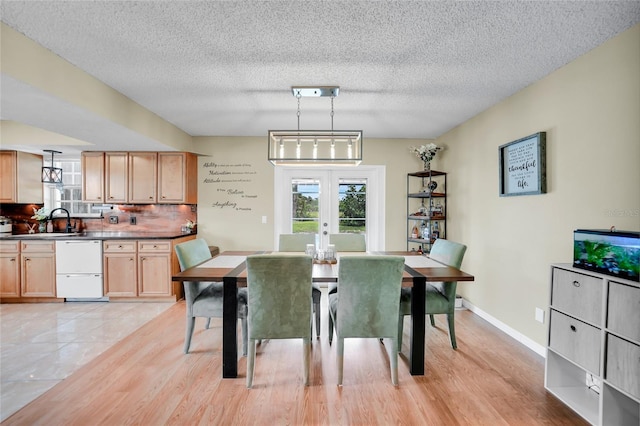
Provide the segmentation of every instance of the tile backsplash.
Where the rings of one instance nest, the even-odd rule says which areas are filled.
[[[114,205],[109,209],[102,211],[102,217],[93,217],[76,218],[72,216],[71,223],[78,231],[129,232],[173,232],[180,233],[183,226],[189,221],[197,223],[197,205],[160,205]],[[0,215],[11,218],[13,222],[13,234],[20,234],[27,233],[30,225],[37,224],[36,220],[30,218],[33,214],[33,208],[39,208],[43,205],[27,204],[1,204],[0,209]],[[63,231],[67,220],[62,218],[53,219],[54,231]],[[135,224],[131,224],[134,217]]]

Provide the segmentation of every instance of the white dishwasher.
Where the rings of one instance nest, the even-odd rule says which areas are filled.
[[[75,240],[56,240],[56,286],[58,298],[65,298],[71,301],[75,299],[99,299],[103,297],[102,241],[98,240]]]

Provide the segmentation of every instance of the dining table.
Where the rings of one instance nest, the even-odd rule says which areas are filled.
[[[236,378],[238,361],[237,332],[237,287],[247,287],[246,257],[255,254],[264,254],[270,252],[246,251],[224,251],[217,256],[173,275],[172,279],[179,282],[190,281],[223,282],[222,371],[223,378]],[[425,295],[427,282],[449,282],[474,281],[474,276],[454,267],[448,266],[416,252],[390,251],[367,252],[366,254],[405,256],[405,266],[401,285],[411,289],[411,323],[410,336],[409,367],[411,375],[424,375],[425,353]],[[363,252],[338,253],[336,263],[322,262],[313,264],[312,277],[313,282],[338,282],[339,257],[351,255],[363,255]]]

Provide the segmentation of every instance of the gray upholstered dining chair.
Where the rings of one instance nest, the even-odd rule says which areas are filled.
[[[386,347],[389,354],[392,384],[398,385],[397,319],[399,314],[400,293],[404,268],[404,256],[382,256],[364,255],[344,257],[340,259],[338,277],[339,291],[329,296],[329,342],[332,342],[334,324],[337,338],[338,385],[342,384],[343,378],[344,338],[388,338],[392,343]]]
[[[307,255],[292,255],[271,254],[248,256],[246,260],[247,270],[249,346],[247,362],[247,387],[252,388],[256,353],[256,341],[263,339],[285,339],[302,338],[303,344],[304,384],[309,385],[311,330],[312,257]]]
[[[434,314],[446,314],[448,325],[451,344],[453,349],[457,348],[454,319],[455,315],[455,303],[457,282],[427,282],[426,286],[425,303],[425,313],[429,315],[431,325],[435,327]],[[437,239],[433,245],[429,254],[430,258],[452,267],[460,268],[467,247],[462,244],[443,239]],[[402,344],[404,316],[411,315],[411,290],[403,288],[401,292],[400,313],[398,325],[398,350],[400,353]]]
[[[184,282],[186,309],[186,330],[184,352],[188,353],[194,329],[196,317],[203,317],[207,318],[206,328],[209,328],[210,318],[223,318],[223,282]],[[212,258],[209,247],[204,239],[197,238],[176,245],[175,249],[181,270],[190,268]],[[241,320],[242,326],[242,348],[243,356],[247,356],[247,290],[241,287],[238,291],[238,316]]]
[[[366,245],[365,234],[355,233],[341,233],[337,234],[329,234],[329,244],[333,244],[337,253],[344,252],[366,252]],[[337,290],[337,283],[328,283],[328,294],[334,294]]]
[[[315,234],[311,233],[297,233],[293,234],[279,234],[279,243],[278,250],[281,252],[305,252],[307,244],[313,244],[315,247]],[[315,314],[315,319],[316,335],[318,339],[320,336],[320,322],[321,318],[320,311],[320,307],[321,291],[317,283],[313,283],[312,288],[313,309]]]

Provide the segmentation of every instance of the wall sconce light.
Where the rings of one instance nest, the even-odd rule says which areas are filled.
[[[292,92],[299,102],[297,111],[298,123],[298,130],[269,130],[268,135],[268,160],[275,165],[312,165],[316,166],[337,165],[357,165],[361,163],[363,138],[361,130],[338,131],[333,129],[333,118],[334,114],[333,101],[339,92],[339,87],[292,87]],[[331,97],[331,130],[300,130],[300,99],[302,97]]]
[[[54,154],[61,154],[61,151],[49,150],[42,150],[51,154],[51,167],[43,166],[42,169],[41,178],[41,182],[45,183],[60,184],[62,183],[62,169],[54,166]]]

